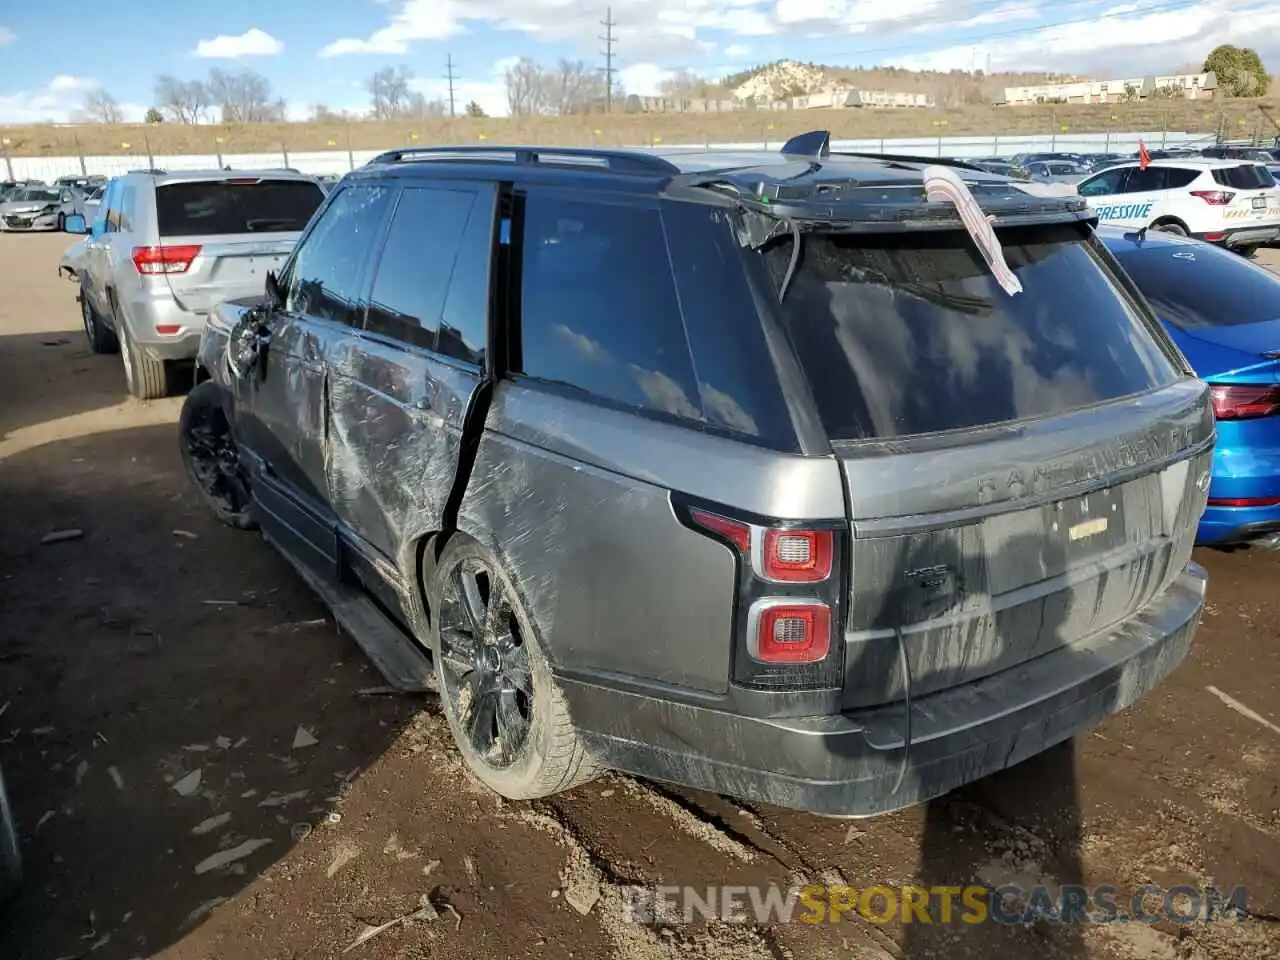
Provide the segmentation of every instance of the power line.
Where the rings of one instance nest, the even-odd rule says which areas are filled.
[[[606,34],[598,38],[605,43],[605,50],[600,52],[605,58],[605,65],[604,69],[606,88],[606,113],[612,113],[612,107],[615,69],[613,65],[614,59],[614,44],[616,39],[613,33],[613,29],[616,24],[612,19],[611,7],[607,7],[605,20],[599,22],[606,28]]]
[[[455,118],[455,86],[454,88],[455,77],[454,64],[453,66],[451,54],[447,56],[447,71],[445,78],[448,83],[448,95],[450,116]]]

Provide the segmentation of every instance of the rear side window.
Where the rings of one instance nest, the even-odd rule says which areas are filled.
[[[1176,246],[1155,246],[1115,251],[1117,258],[1161,318],[1177,328],[1188,330],[1253,323],[1280,318],[1280,278],[1233,253],[1205,245],[1180,244]]]
[[[693,420],[703,419],[698,390],[670,266],[661,215],[655,207],[578,199],[580,194],[531,192],[525,201],[521,279],[520,371],[529,376],[570,386],[609,401]]]
[[[375,277],[365,322],[366,329],[433,351],[438,347],[440,323],[450,282],[476,198],[475,193],[468,190],[406,188],[401,194],[389,230]]]
[[[1126,186],[1126,192],[1144,192],[1180,188],[1189,185],[1198,175],[1198,171],[1181,168],[1151,166],[1145,169],[1132,168]]]
[[[1143,392],[1173,381],[1179,374],[1143,322],[1126,303],[1081,231],[1068,226],[1005,229],[999,232],[1008,262],[1025,291],[1010,297],[998,285],[968,235],[961,231],[862,236],[814,234],[803,238],[801,261],[781,308],[828,433],[834,439],[890,438],[977,427],[1046,416]],[[772,274],[780,282],[791,256],[791,240],[784,240],[764,254]]]
[[[326,195],[316,183],[305,181],[262,179],[176,182],[161,185],[155,190],[159,234],[166,237],[239,234],[282,231],[302,231]]]
[[[1220,185],[1243,190],[1248,190],[1275,187],[1276,183],[1275,179],[1265,167],[1250,164],[1233,167],[1213,169],[1212,174],[1214,181]]]

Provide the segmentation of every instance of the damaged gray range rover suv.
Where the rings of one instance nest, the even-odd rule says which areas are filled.
[[[1092,214],[1078,197],[1041,197],[998,175],[914,157],[832,154],[824,132],[796,137],[780,154],[477,147],[397,150],[342,178],[262,298],[223,304],[206,329],[181,425],[184,461],[201,494],[228,524],[262,529],[395,685],[436,691],[468,768],[502,796],[525,799],[569,788],[606,768],[829,815],[870,815],[917,803],[1031,756],[1135,702],[1184,659],[1203,605],[1205,573],[1189,559],[1207,488],[1215,426],[1207,393],[1092,230]]]

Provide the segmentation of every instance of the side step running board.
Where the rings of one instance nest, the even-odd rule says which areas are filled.
[[[430,657],[396,624],[363,594],[337,586],[314,573],[308,566],[283,547],[278,541],[264,534],[267,539],[329,607],[337,623],[351,635],[390,685],[403,692],[427,692],[436,690],[435,673]]]

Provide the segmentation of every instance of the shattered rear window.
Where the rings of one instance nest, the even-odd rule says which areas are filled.
[[[1006,260],[1025,291],[1010,297],[1000,287],[965,231],[878,235],[807,234],[802,239],[799,266],[782,303],[782,313],[829,435],[834,439],[890,438],[978,427],[1052,415],[1148,391],[1176,380],[1178,373],[1141,318],[1128,306],[1079,229],[1067,225],[998,230]],[[786,238],[763,254],[779,287],[791,258],[792,242]]]

